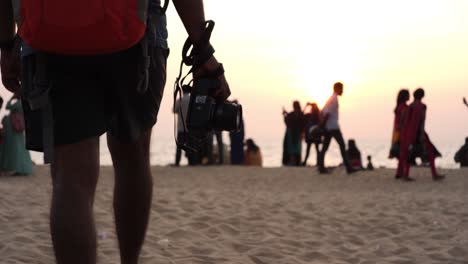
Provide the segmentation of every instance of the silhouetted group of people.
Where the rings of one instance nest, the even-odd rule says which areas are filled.
[[[343,94],[343,84],[338,82],[333,85],[333,93],[321,111],[316,103],[308,103],[303,111],[298,101],[293,101],[293,111],[288,113],[283,108],[283,116],[286,127],[286,131],[283,142],[283,149],[282,164],[288,166],[306,166],[309,156],[312,143],[315,147],[317,158],[317,166],[320,173],[329,173],[329,169],[325,165],[325,157],[332,138],[338,143],[346,172],[350,174],[356,171],[350,162],[350,158],[347,153],[345,142],[339,124],[339,104],[338,97]],[[302,145],[303,134],[307,145],[305,159],[301,161]]]
[[[245,140],[245,136],[244,119],[240,120],[240,130],[229,132],[230,146],[224,145],[222,131],[215,131],[208,133],[199,151],[187,151],[185,154],[189,166],[204,165],[221,165],[225,164],[236,165],[259,166],[263,166],[263,158],[259,146],[250,138]],[[173,113],[177,114],[177,141],[181,143],[185,140],[186,133],[188,130],[186,122],[187,113],[190,101],[190,92],[187,86],[182,86],[182,97],[177,99],[174,105]],[[176,153],[174,166],[180,166],[183,149],[178,145],[176,147]],[[216,149],[214,146],[214,139],[216,139]],[[237,100],[231,102],[238,104]]]
[[[338,82],[333,85],[333,93],[321,111],[316,103],[308,103],[302,111],[299,101],[293,101],[293,112],[287,112],[283,107],[283,116],[286,127],[283,144],[282,164],[286,166],[305,166],[309,157],[311,146],[314,145],[317,156],[317,165],[319,173],[328,173],[329,169],[325,165],[325,157],[332,138],[338,143],[344,166],[349,174],[359,170],[374,170],[371,155],[367,156],[367,166],[363,165],[361,154],[354,139],[350,139],[346,149],[345,141],[339,125],[339,104],[338,97],[343,95],[343,84]],[[430,165],[433,181],[439,181],[446,177],[438,173],[435,164],[435,158],[442,156],[430,139],[425,129],[426,113],[427,106],[422,102],[425,92],[421,87],[413,92],[414,100],[409,106],[410,94],[406,88],[399,91],[397,98],[397,104],[394,111],[395,116],[393,126],[392,143],[389,158],[398,158],[398,165],[395,178],[407,181],[415,180],[409,176],[410,167],[417,164],[416,159],[420,157],[421,163]],[[460,162],[461,166],[467,166],[468,162],[468,137],[467,142],[455,155],[455,161]],[[303,137],[307,147],[304,160],[301,160]],[[468,106],[465,98],[464,103]]]
[[[8,114],[3,117],[0,130],[0,173],[15,176],[27,176],[32,174],[33,166],[29,151],[25,148],[24,127],[25,126],[21,101],[13,95],[10,100],[7,102],[6,107]],[[3,100],[0,96],[0,109],[2,108]]]
[[[425,94],[423,88],[419,88],[414,91],[413,95],[414,99],[412,103],[408,105],[407,103],[410,99],[410,92],[406,89],[400,90],[397,97],[397,104],[395,110],[394,126],[392,138],[392,144],[389,157],[398,159],[398,165],[395,178],[413,182],[414,178],[409,177],[410,166],[414,163],[416,158],[419,157],[424,161],[428,162],[430,166],[433,180],[436,181],[444,179],[445,176],[438,174],[435,165],[435,158],[442,155],[432,143],[425,129],[426,113],[427,107],[422,101]]]

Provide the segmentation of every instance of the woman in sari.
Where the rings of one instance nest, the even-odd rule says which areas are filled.
[[[408,162],[408,158],[412,152],[416,151],[418,148],[422,148],[427,154],[428,162],[429,160],[433,180],[438,181],[443,179],[446,177],[438,174],[435,165],[435,159],[438,152],[430,140],[428,135],[425,130],[426,111],[427,106],[421,101],[425,94],[423,88],[418,88],[414,93],[414,101],[409,106],[406,114],[404,118],[404,124],[401,133],[400,160],[402,163],[402,172],[403,170],[402,178],[407,181],[411,181],[415,180],[409,177],[409,172],[410,166]]]
[[[400,159],[400,142],[401,132],[405,115],[408,109],[408,102],[410,98],[410,94],[408,89],[401,89],[398,94],[397,99],[397,103],[394,112],[395,115],[393,127],[392,139],[391,150],[390,148],[389,158],[398,158],[398,165],[395,177],[397,179],[401,178],[403,174],[402,168],[403,164]]]

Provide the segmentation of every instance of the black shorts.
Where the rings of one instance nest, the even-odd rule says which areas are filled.
[[[138,82],[142,79],[138,65],[141,65],[142,51],[142,45],[138,44],[125,51],[106,55],[88,56],[76,56],[48,55],[46,62],[47,79],[50,83],[50,100],[52,108],[54,144],[59,145],[75,143],[90,137],[99,136],[106,132],[123,142],[131,142],[138,138],[141,134],[151,128],[156,122],[166,80],[166,66],[168,50],[157,48],[150,48],[149,86],[147,91],[143,93],[137,91]],[[42,110],[32,110],[28,100],[33,84],[37,66],[36,62],[37,54],[23,57],[23,104],[26,128],[26,140],[27,148],[31,150],[43,151],[43,119]]]

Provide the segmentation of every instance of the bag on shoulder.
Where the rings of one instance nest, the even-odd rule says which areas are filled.
[[[147,16],[148,0],[81,0],[77,1],[59,0],[12,0],[15,11],[15,17],[18,23],[18,34],[25,43],[36,50],[67,55],[88,55],[112,53],[130,48],[141,40],[145,33]]]
[[[14,131],[18,133],[22,133],[25,129],[24,117],[22,112],[13,112],[10,114],[10,118],[12,126]]]

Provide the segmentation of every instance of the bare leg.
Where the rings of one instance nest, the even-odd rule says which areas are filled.
[[[315,144],[316,156],[316,166],[318,166],[319,162],[319,152],[320,154],[319,145],[318,143],[313,143]]]
[[[313,144],[308,142],[307,145],[305,157],[303,163],[302,161],[302,166],[306,166],[307,162],[310,152],[311,144]]]
[[[138,259],[144,240],[149,219],[152,196],[152,191],[153,185],[149,157],[149,150],[151,134],[151,130],[149,130],[133,143],[122,143],[112,136],[108,135],[108,146],[113,160],[115,175],[114,202],[114,209],[116,228],[119,244],[121,260],[121,264],[134,264],[138,263]]]
[[[437,181],[437,180],[441,180],[445,178],[445,176],[441,175],[438,174],[435,165],[435,155],[433,147],[429,140],[425,140],[424,143],[428,156],[428,157],[430,164],[431,171],[433,179]]]
[[[54,160],[51,171],[53,188],[51,209],[50,216],[50,226],[53,245],[57,263],[60,264],[92,264],[96,263],[96,235],[93,216],[93,206],[95,190],[99,173],[99,139],[95,137],[76,143],[55,147]]]

